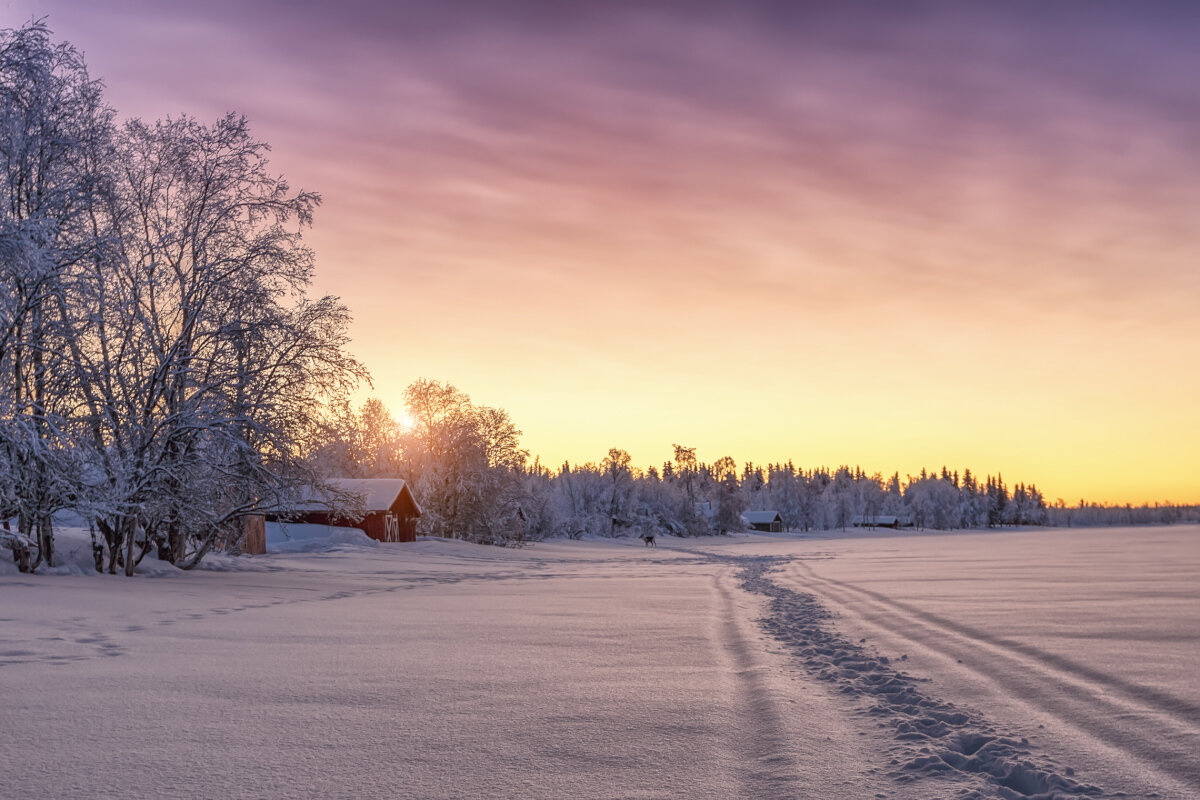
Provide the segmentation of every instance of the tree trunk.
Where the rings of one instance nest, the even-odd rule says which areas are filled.
[[[97,573],[102,573],[104,568],[104,548],[97,537],[94,522],[88,524],[91,541],[94,564]]]
[[[18,567],[19,573],[28,573],[32,571],[29,549],[26,543],[18,540],[13,540],[10,544],[14,560]]]
[[[181,563],[176,564],[181,570],[190,570],[197,566],[203,558],[214,546],[221,531],[219,527],[214,527],[208,534],[192,557]]]
[[[118,562],[122,541],[122,528],[119,519],[115,527],[107,521],[101,519],[98,523],[109,551],[108,566],[106,571],[110,574],[116,574],[116,567]]]
[[[128,516],[123,521],[122,526],[124,530],[125,539],[124,543],[125,547],[125,576],[132,577],[134,573],[135,561],[134,555],[136,534],[139,527],[136,517]]]
[[[48,567],[52,567],[56,566],[56,556],[53,531],[53,522],[51,517],[47,516],[42,516],[38,522],[38,530],[39,548],[42,558]]]
[[[24,554],[22,560],[28,568],[21,571],[31,572],[41,565],[42,558],[42,552],[39,546],[36,558],[30,556],[28,543],[34,540],[33,532],[34,530],[34,524],[33,519],[22,510],[18,520],[18,531],[24,540],[23,546]]]
[[[177,565],[184,557],[186,553],[186,536],[177,526],[168,533],[168,540],[169,548],[172,554],[171,563]]]

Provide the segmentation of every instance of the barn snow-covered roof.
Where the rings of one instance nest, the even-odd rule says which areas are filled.
[[[770,523],[781,517],[777,511],[746,511],[741,513],[748,523]]]
[[[406,482],[402,479],[362,479],[334,478],[327,481],[328,485],[337,491],[356,495],[363,500],[363,511],[367,513],[388,511],[406,487]],[[330,503],[315,499],[299,504],[297,511],[313,511],[326,510]],[[423,513],[409,487],[408,491],[419,516]]]

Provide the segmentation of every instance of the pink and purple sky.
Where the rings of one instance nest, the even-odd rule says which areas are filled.
[[[525,433],[524,444],[549,465],[601,459],[612,446],[625,447],[642,466],[667,460],[674,442],[697,447],[701,459],[793,460],[804,466],[851,464],[889,474],[945,465],[1037,483],[1052,501],[1200,502],[1200,93],[1200,6],[1186,2],[862,2],[836,3],[493,0],[489,2],[0,0],[0,25],[11,27],[44,15],[57,36],[79,47],[123,118],[245,113],[294,187],[320,191],[325,201],[308,239],[318,252],[317,292],[339,294],[356,314],[354,351],[373,370],[376,394],[398,414],[404,387],[419,376],[449,381],[483,404],[506,408]]]

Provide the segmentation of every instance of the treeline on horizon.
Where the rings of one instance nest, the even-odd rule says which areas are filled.
[[[1081,502],[1072,507],[1057,499],[1052,505],[1034,483],[1007,484],[1003,478],[942,469],[909,476],[869,474],[859,467],[798,468],[792,463],[755,465],[724,456],[711,462],[701,461],[695,448],[675,444],[673,460],[643,469],[634,466],[629,452],[613,447],[600,461],[547,468],[520,446],[520,432],[504,410],[478,406],[452,385],[422,379],[409,386],[404,395],[408,426],[404,428],[378,399],[369,399],[357,411],[344,404],[332,420],[327,439],[313,454],[314,467],[324,474],[356,478],[397,477],[408,480],[424,511],[417,528],[423,534],[497,544],[557,537],[659,535],[697,536],[745,530],[744,511],[778,511],[788,531],[829,530],[892,522],[936,530],[1028,525],[1043,526],[1164,524],[1200,520],[1200,507],[1165,505],[1132,507]]]
[[[451,385],[419,379],[404,394],[411,428],[401,428],[377,399],[354,411],[347,400],[369,375],[347,351],[350,312],[333,297],[308,298],[315,256],[302,237],[321,199],[269,170],[267,144],[252,137],[245,119],[231,114],[207,125],[187,117],[149,123],[134,119],[120,123],[74,46],[53,42],[47,26],[38,21],[0,32],[0,541],[23,571],[56,566],[54,518],[59,511],[74,511],[91,531],[96,567],[129,574],[149,552],[186,570],[195,567],[214,547],[237,548],[246,516],[286,516],[318,494],[350,517],[361,503],[327,483],[333,477],[399,477],[408,480],[424,510],[419,532],[497,544],[554,537],[648,533],[695,535],[740,530],[743,510],[774,509],[796,530],[844,528],[865,517],[893,514],[932,528],[1025,524],[1125,524],[1195,519],[1194,508],[1049,507],[1037,487],[963,472],[885,479],[857,468],[797,469],[790,465],[739,465],[729,456],[703,463],[694,448],[676,445],[673,461],[642,471],[617,447],[597,462],[548,469],[521,447],[520,432],[504,410],[477,405]]]

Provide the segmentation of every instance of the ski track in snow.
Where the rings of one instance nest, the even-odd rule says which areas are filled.
[[[958,784],[962,800],[997,798],[1004,800],[1067,800],[1071,798],[1124,797],[1125,793],[1106,794],[1098,787],[1075,780],[1071,769],[1061,769],[1035,750],[1027,740],[1002,733],[979,714],[923,693],[917,679],[893,667],[889,659],[869,652],[865,647],[842,638],[830,623],[831,616],[814,595],[792,591],[773,581],[768,575],[791,560],[772,556],[733,558],[714,556],[742,567],[742,589],[768,598],[769,614],[758,622],[767,633],[787,647],[810,675],[830,683],[846,696],[873,701],[867,713],[891,731],[896,744],[891,748],[891,777],[902,784],[928,778]]]
[[[126,634],[292,604],[324,604],[418,589],[469,583],[528,583],[552,579],[631,580],[623,565],[637,563],[635,579],[677,576],[679,566],[721,565],[710,579],[715,612],[711,637],[731,678],[731,714],[727,743],[732,757],[727,771],[739,795],[749,798],[812,798],[812,766],[796,745],[793,712],[771,681],[789,670],[780,660],[771,666],[753,625],[781,645],[797,669],[841,694],[867,730],[878,726],[862,772],[891,782],[895,796],[968,800],[1066,800],[1131,797],[1124,792],[1104,791],[1057,762],[1043,742],[1033,744],[966,705],[957,705],[935,696],[930,681],[902,672],[900,660],[886,658],[840,631],[829,608],[845,609],[873,628],[955,661],[1005,694],[1080,732],[1186,787],[1200,787],[1200,770],[1193,746],[1200,734],[1200,706],[1168,691],[1137,684],[1027,643],[1007,638],[862,587],[817,574],[806,562],[835,557],[815,551],[800,555],[735,555],[688,548],[628,559],[571,559],[523,555],[499,566],[497,557],[455,553],[454,564],[430,570],[368,569],[358,572],[358,582],[334,592],[329,582],[308,583],[326,570],[293,566],[267,569],[277,576],[268,594],[216,606],[150,612],[158,617],[118,629]],[[86,617],[62,618],[57,636],[37,636],[0,643],[0,667],[40,662],[50,666],[129,655],[129,644],[113,629],[105,633]],[[746,603],[762,601],[766,614],[755,620]],[[788,581],[800,582],[814,593],[788,589]],[[6,582],[9,587],[38,585],[23,580]]]
[[[787,732],[779,708],[764,682],[761,667],[756,663],[755,652],[756,643],[747,638],[740,628],[737,609],[732,595],[718,576],[713,584],[719,599],[720,617],[718,637],[720,646],[730,659],[730,665],[737,680],[737,705],[743,734],[735,739],[741,750],[739,781],[747,798],[777,798],[781,800],[804,797],[803,782],[796,764],[789,752]]]
[[[1200,725],[1200,708],[1167,692],[1134,684],[1034,646],[1000,637],[945,617],[930,613],[873,591],[828,578],[821,578],[803,564],[793,563],[806,582],[841,605],[878,625],[904,630],[906,638],[948,655],[1002,688],[1012,697],[1020,697],[1068,724],[1137,759],[1141,763],[1187,785],[1200,786],[1200,763],[1188,741],[1194,742]]]
[[[1200,764],[1196,758],[1194,743],[1200,734],[1200,707],[1166,691],[1130,682],[1030,644],[1001,637],[873,591],[818,575],[807,566],[794,560],[788,569],[796,571],[804,583],[874,626],[900,633],[909,641],[951,658],[1014,697],[1022,699],[1070,727],[1099,740],[1138,761],[1144,768],[1155,770],[1189,787],[1200,787]]]

